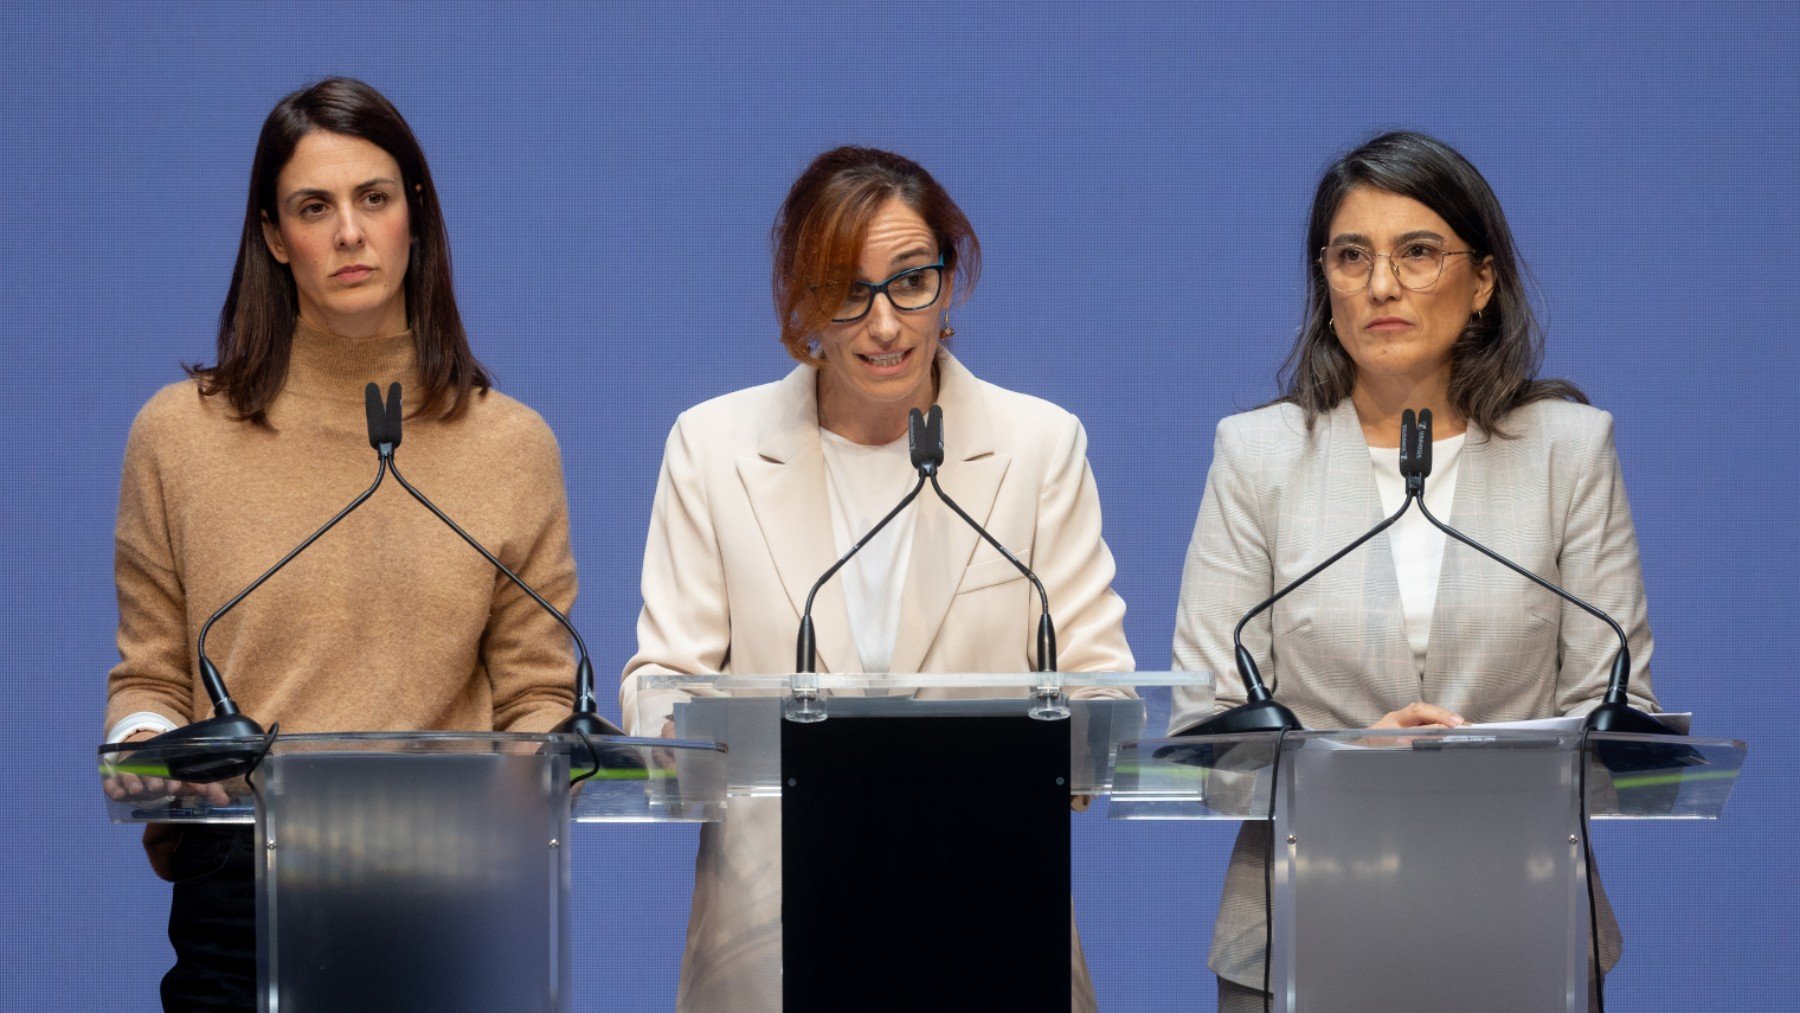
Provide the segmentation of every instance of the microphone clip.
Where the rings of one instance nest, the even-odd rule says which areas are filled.
[[[941,407],[934,403],[926,413],[916,408],[910,409],[908,423],[908,443],[911,463],[921,477],[930,478],[936,475],[945,458],[943,416]]]
[[[1432,412],[1427,408],[1419,411],[1416,416],[1412,409],[1403,410],[1401,422],[1401,441],[1399,451],[1399,466],[1401,475],[1404,480],[1407,498],[1423,499],[1425,482],[1431,471],[1432,433]]]
[[[377,383],[370,382],[365,388],[365,408],[369,441],[383,462],[391,462],[396,448],[400,445],[403,433],[403,418],[401,385],[397,382],[390,384],[384,406]]]

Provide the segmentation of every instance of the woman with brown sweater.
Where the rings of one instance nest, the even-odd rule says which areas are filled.
[[[547,599],[566,611],[577,591],[559,452],[550,430],[532,410],[496,392],[469,348],[452,293],[446,230],[424,155],[405,120],[384,97],[359,81],[332,78],[285,97],[266,120],[258,143],[235,273],[221,315],[217,363],[156,394],[138,416],[127,442],[116,539],[120,661],[109,676],[108,741],[137,741],[210,714],[193,645],[205,618],[367,485],[375,467],[361,401],[367,382],[403,384],[407,418],[404,451],[408,476]],[[384,488],[211,630],[208,647],[244,714],[289,733],[370,730],[546,731],[571,712],[573,653],[558,624],[399,489]],[[161,985],[168,1008],[254,1008],[256,983],[254,882],[248,828],[151,827],[145,842],[158,873],[175,882],[169,928],[178,960]],[[146,786],[114,784],[117,795]]]

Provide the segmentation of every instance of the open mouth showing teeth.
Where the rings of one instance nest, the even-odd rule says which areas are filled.
[[[859,355],[863,360],[877,367],[889,367],[899,365],[908,354],[904,351],[877,355]]]

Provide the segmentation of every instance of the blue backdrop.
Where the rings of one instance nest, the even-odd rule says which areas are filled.
[[[14,803],[0,819],[0,1009],[145,1009],[170,958],[162,927],[168,890],[146,868],[133,831],[105,823],[92,767],[115,628],[110,542],[123,437],[140,403],[212,349],[259,123],[280,95],[329,72],[360,75],[393,97],[424,141],[450,222],[465,319],[505,390],[542,411],[563,441],[583,593],[574,614],[608,673],[631,653],[640,555],[663,437],[684,406],[786,372],[767,293],[767,228],[788,183],[814,152],[848,141],[914,155],[946,183],[981,233],[988,271],[957,323],[956,349],[981,377],[1057,401],[1086,420],[1140,668],[1167,667],[1178,574],[1219,418],[1263,401],[1298,320],[1304,215],[1317,172],[1332,154],[1385,126],[1427,129],[1465,151],[1498,190],[1549,306],[1549,372],[1572,377],[1612,413],[1644,553],[1662,700],[1697,712],[1696,731],[1750,740],[1751,764],[1724,823],[1595,828],[1628,951],[1608,986],[1616,1009],[1787,1009],[1799,984],[1786,943],[1795,938],[1794,610],[1800,591],[1794,301],[1800,213],[1800,16],[1792,5],[1367,4],[1207,6],[734,4],[670,14],[662,4],[554,7],[460,4],[438,12],[371,2],[140,11],[64,2],[8,4],[0,15],[0,433],[7,447],[0,622],[8,696],[0,717]],[[1075,820],[1076,899],[1102,1004],[1120,1010],[1210,1009],[1213,984],[1202,963],[1230,834],[1227,826],[1110,823],[1094,812]],[[689,828],[587,828],[576,839],[579,1005],[612,995],[621,1009],[669,1009],[674,992],[696,835]]]

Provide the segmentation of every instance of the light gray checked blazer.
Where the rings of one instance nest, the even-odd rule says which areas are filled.
[[[1389,540],[1384,532],[1246,625],[1244,639],[1278,698],[1310,729],[1361,728],[1416,700],[1437,704],[1479,723],[1587,712],[1601,700],[1618,640],[1607,626],[1454,540],[1445,548],[1424,673],[1414,670]],[[1227,418],[1219,425],[1204,497],[1185,562],[1174,640],[1175,668],[1210,671],[1218,677],[1217,711],[1245,700],[1233,659],[1232,628],[1248,609],[1375,525],[1383,516],[1370,455],[1353,405],[1347,398],[1307,430],[1301,409],[1284,403]],[[1648,711],[1658,710],[1648,677],[1652,643],[1635,534],[1613,443],[1610,414],[1564,401],[1539,401],[1514,410],[1503,423],[1510,439],[1471,428],[1463,448],[1452,511],[1446,523],[1611,614],[1626,631],[1632,652],[1631,703]],[[1264,931],[1263,866],[1269,838],[1266,823],[1246,823],[1230,863],[1208,964],[1221,977],[1260,988]],[[1602,965],[1612,967],[1620,954],[1618,927],[1601,895]],[[1177,729],[1207,715],[1198,700],[1178,694],[1171,726]]]

